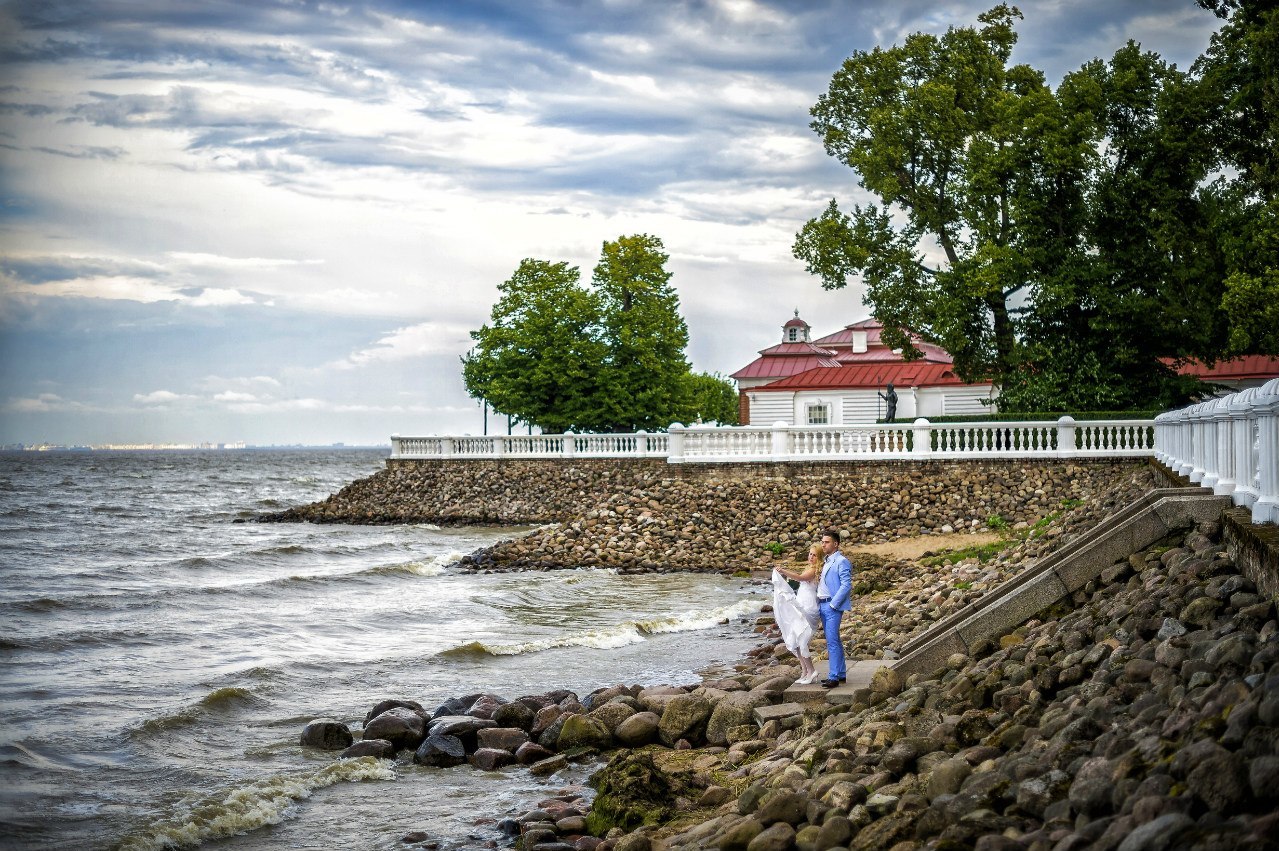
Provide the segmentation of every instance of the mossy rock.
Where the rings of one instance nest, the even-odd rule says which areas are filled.
[[[629,832],[643,825],[657,825],[668,821],[676,815],[675,799],[686,792],[687,784],[682,778],[666,774],[659,768],[650,751],[618,751],[604,768],[592,775],[588,782],[597,792],[587,819],[587,829],[593,835],[602,836],[615,826]]]

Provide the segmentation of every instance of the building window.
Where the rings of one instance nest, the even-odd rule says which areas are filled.
[[[788,331],[788,338],[790,342],[796,342],[799,338],[798,329],[792,326]]]
[[[807,406],[807,425],[826,425],[830,424],[830,406],[827,404],[816,404]]]

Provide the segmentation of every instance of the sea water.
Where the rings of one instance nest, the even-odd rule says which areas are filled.
[[[399,848],[407,831],[424,831],[443,848],[477,848],[499,837],[491,821],[565,788],[581,787],[594,765],[575,766],[550,778],[534,778],[524,769],[423,768],[406,761],[348,760],[298,746],[304,723],[322,716],[356,725],[376,702],[387,697],[415,699],[430,710],[451,696],[488,691],[509,698],[565,687],[582,695],[607,684],[695,683],[700,672],[728,670],[756,641],[747,624],[767,599],[761,584],[695,573],[619,576],[611,570],[587,569],[479,575],[453,565],[462,555],[529,530],[509,528],[234,523],[267,511],[317,500],[384,466],[385,449],[0,453],[0,848]]]

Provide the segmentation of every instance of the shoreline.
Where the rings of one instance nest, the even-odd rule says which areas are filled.
[[[517,847],[593,851],[648,851],[652,849],[929,848],[946,839],[994,849],[1051,849],[1069,838],[1069,847],[1117,847],[1132,834],[1154,837],[1127,849],[1164,848],[1170,836],[1192,833],[1218,838],[1201,847],[1275,847],[1265,839],[1279,824],[1270,803],[1279,787],[1279,629],[1273,601],[1260,596],[1224,551],[1219,523],[1202,526],[1116,564],[1063,609],[1046,612],[968,656],[953,656],[942,671],[905,680],[886,667],[846,705],[813,703],[773,719],[756,711],[776,707],[799,671],[773,630],[762,628],[759,644],[735,665],[737,675],[669,688],[664,696],[618,685],[583,697],[574,727],[588,727],[595,711],[625,719],[648,713],[649,737],[610,751],[601,734],[594,740],[610,757],[593,779],[597,795],[539,804],[501,828]],[[861,584],[841,632],[850,660],[884,658],[919,632],[1095,523],[1141,484],[1134,479],[1102,498],[1009,530],[1001,552],[962,554],[953,562],[913,541],[911,558],[893,559],[853,550]],[[1206,755],[1216,775],[1241,778],[1225,796],[1212,792],[1193,758],[1168,774],[1182,752]],[[1196,726],[1182,707],[1220,706],[1223,693],[1233,695],[1220,726]],[[1151,734],[1173,761],[1131,760]],[[732,707],[741,723],[725,727],[723,706]],[[761,559],[750,573],[758,581],[772,563]],[[1130,733],[1101,736],[1122,723]],[[1230,713],[1235,700],[1252,709]]]

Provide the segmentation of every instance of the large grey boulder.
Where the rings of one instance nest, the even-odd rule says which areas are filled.
[[[626,718],[614,731],[615,738],[623,745],[629,747],[638,747],[656,742],[658,735],[658,728],[660,721],[660,716],[652,712],[640,712]]]
[[[406,749],[414,749],[425,739],[426,723],[422,716],[410,708],[394,707],[379,714],[365,725],[362,734],[363,739],[383,739],[389,741],[397,750]]]
[[[477,730],[477,744],[479,749],[497,749],[509,751],[513,753],[521,746],[529,741],[529,737],[525,731],[517,728],[510,728],[494,727]]]
[[[354,743],[341,752],[339,758],[355,758],[369,756],[380,758],[391,759],[395,757],[396,749],[390,742],[382,739],[366,739]]]
[[[607,702],[590,711],[589,716],[603,723],[612,734],[622,722],[636,713],[634,708],[624,703],[618,702]]]
[[[414,755],[414,762],[425,766],[440,767],[448,767],[463,764],[466,760],[466,752],[461,740],[455,736],[448,735],[432,734],[418,747]]]
[[[716,704],[708,720],[705,734],[707,742],[712,745],[728,745],[728,730],[734,727],[752,723],[754,709],[769,704],[771,699],[767,693],[753,692],[733,692],[726,695]]]
[[[387,699],[379,702],[366,714],[362,723],[366,725],[374,718],[386,711],[393,708],[405,708],[416,712],[426,720],[430,721],[430,714],[418,702],[405,699]]]
[[[477,734],[479,730],[498,726],[494,720],[482,719],[464,715],[458,716],[435,717],[430,723],[427,729],[428,735],[447,735],[460,738],[469,753],[478,748]]]
[[[300,736],[300,744],[305,747],[313,747],[325,750],[341,750],[351,745],[353,741],[353,736],[347,725],[332,719],[316,719],[307,723]]]
[[[569,715],[566,719],[559,733],[556,746],[562,751],[585,747],[594,747],[603,750],[612,746],[612,735],[607,726],[600,720],[587,715]]]
[[[659,738],[662,743],[672,747],[682,738],[695,745],[703,738],[707,722],[714,708],[710,700],[699,695],[684,694],[671,698],[662,714],[659,726]]]

